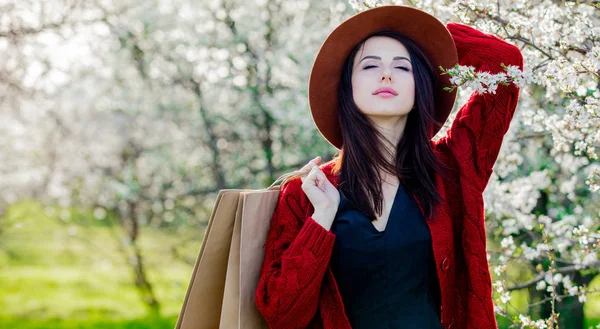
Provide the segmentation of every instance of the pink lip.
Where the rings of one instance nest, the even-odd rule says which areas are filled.
[[[377,94],[376,95],[380,97],[385,98],[395,97],[396,95],[393,94],[388,92],[381,92]]]
[[[382,87],[373,92],[373,95],[377,95],[382,97],[387,98],[395,96],[397,96],[397,92],[393,89],[388,87]]]

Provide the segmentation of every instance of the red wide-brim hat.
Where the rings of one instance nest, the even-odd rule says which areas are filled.
[[[451,92],[442,89],[451,85],[448,75],[442,75],[439,66],[447,69],[455,66],[458,62],[457,50],[453,39],[450,33],[443,23],[433,16],[421,10],[411,7],[395,5],[388,5],[366,10],[351,17],[343,22],[331,32],[322,45],[314,61],[310,75],[308,95],[310,108],[313,119],[318,129],[328,142],[340,150],[343,143],[338,117],[338,90],[342,74],[344,63],[354,47],[370,35],[381,30],[392,30],[402,34],[413,40],[424,52],[436,71],[440,73],[437,93],[435,118],[437,125],[433,129],[433,135],[437,133],[448,117],[453,107],[456,97],[456,88]]]

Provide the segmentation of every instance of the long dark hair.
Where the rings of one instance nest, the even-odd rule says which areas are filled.
[[[346,60],[339,86],[338,120],[341,126],[343,145],[335,161],[334,172],[339,175],[339,188],[353,204],[373,221],[377,219],[374,213],[383,214],[382,179],[377,169],[396,175],[407,191],[415,194],[422,206],[426,217],[432,216],[435,205],[442,200],[435,186],[435,173],[442,171],[445,167],[434,155],[431,143],[431,139],[436,122],[434,116],[436,106],[435,99],[438,81],[433,67],[417,44],[405,36],[394,31],[385,31],[375,33],[366,38],[355,47]],[[367,39],[374,36],[383,36],[390,37],[402,43],[409,52],[415,81],[415,104],[408,116],[404,132],[397,145],[395,163],[390,162],[384,153],[388,148],[383,146],[387,139],[374,127],[372,120],[360,110],[354,102],[351,79],[354,59],[360,49]]]

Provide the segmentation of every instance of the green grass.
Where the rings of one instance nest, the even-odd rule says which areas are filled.
[[[32,319],[0,318],[0,329],[110,329],[173,329],[178,318],[174,317],[168,318],[144,318],[129,320],[107,320],[101,319],[79,320],[51,319],[42,320],[40,319]]]
[[[36,203],[23,203],[12,208],[7,217],[1,219],[2,231],[0,238],[0,308],[1,328],[15,328],[14,324],[7,325],[14,318],[16,322],[31,323],[30,328],[36,328],[38,322],[43,328],[76,328],[80,320],[87,326],[96,323],[101,327],[103,322],[99,320],[87,323],[88,319],[100,319],[108,321],[123,321],[136,318],[132,323],[151,323],[146,319],[148,312],[133,284],[133,273],[122,250],[119,230],[107,225],[88,225],[46,216],[42,208]],[[171,319],[179,313],[203,235],[197,228],[178,233],[173,233],[152,229],[142,229],[139,244],[143,253],[148,278],[161,305],[161,318]],[[177,251],[185,261],[173,257],[172,250],[174,246],[189,240]],[[46,323],[44,319],[73,319],[68,321],[50,320]],[[129,325],[122,322],[124,329]]]
[[[67,220],[60,220],[57,213],[49,217],[39,204],[25,202],[12,207],[5,218],[0,220],[0,329],[70,329],[75,328],[98,329],[102,328],[121,329],[129,328],[144,329],[172,329],[175,325],[201,242],[203,231],[192,228],[177,232],[145,228],[141,232],[139,244],[143,253],[148,277],[161,304],[161,314],[155,318],[148,317],[148,311],[133,284],[133,275],[122,250],[119,228],[76,214]],[[584,329],[593,328],[600,323],[600,297],[596,294],[589,296],[584,309],[587,318]],[[524,291],[512,292],[512,302],[517,308],[525,310],[528,296]],[[600,289],[600,276],[590,284],[592,289]],[[507,322],[499,319],[500,328],[507,328]],[[510,268],[512,274],[517,275],[520,269]],[[179,256],[175,259],[173,249],[175,245]]]

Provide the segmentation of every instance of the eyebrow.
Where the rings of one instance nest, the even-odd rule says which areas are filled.
[[[361,59],[361,61],[359,63],[366,59],[372,58],[373,59],[381,60],[381,57],[377,56],[369,55]],[[410,63],[412,64],[410,60],[407,58],[403,56],[397,56],[392,59],[394,60],[402,60],[402,59],[406,60]]]

